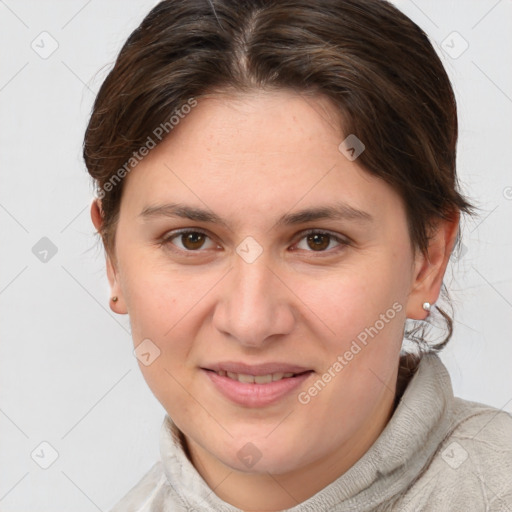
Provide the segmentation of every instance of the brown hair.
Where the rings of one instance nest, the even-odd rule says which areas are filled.
[[[399,193],[406,207],[411,241],[415,249],[426,251],[430,230],[436,220],[450,218],[456,211],[471,213],[472,207],[459,192],[455,167],[458,128],[455,97],[448,77],[441,62],[426,35],[417,25],[385,0],[165,0],[154,7],[126,42],[97,96],[85,137],[83,154],[90,175],[94,178],[102,200],[103,225],[100,231],[107,249],[112,250],[123,185],[122,177],[137,163],[135,159],[159,126],[169,126],[169,119],[191,100],[212,92],[232,89],[243,92],[257,88],[270,89],[286,88],[327,97],[338,108],[343,120],[343,134],[356,134],[366,148],[357,160],[368,172],[383,179]],[[451,336],[451,318],[441,311],[448,323],[448,337],[435,348],[443,346]]]

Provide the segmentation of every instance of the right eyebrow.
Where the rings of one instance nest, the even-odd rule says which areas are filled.
[[[195,221],[219,224],[225,227],[229,227],[227,223],[220,217],[214,213],[205,209],[190,206],[177,203],[168,203],[168,204],[149,206],[145,207],[139,215],[140,216],[146,219],[163,216],[164,217],[174,217],[183,218]]]

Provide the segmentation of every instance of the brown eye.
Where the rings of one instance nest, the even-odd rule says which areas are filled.
[[[207,249],[215,248],[216,245],[207,234],[199,231],[185,230],[170,233],[164,237],[163,242],[165,244],[174,246],[184,252],[202,252]]]
[[[311,234],[307,236],[307,242],[309,247],[315,251],[319,250],[320,251],[325,250],[329,246],[331,237],[327,234],[323,234],[315,233],[316,234]]]
[[[343,249],[345,246],[350,245],[350,242],[342,237],[328,232],[320,231],[316,231],[305,232],[296,247],[307,252],[328,253]]]
[[[190,233],[185,233],[181,235],[181,241],[184,247],[189,250],[193,250],[200,249],[204,244],[206,237],[203,233],[195,232],[188,232]]]

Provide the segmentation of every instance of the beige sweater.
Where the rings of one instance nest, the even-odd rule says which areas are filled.
[[[408,384],[389,423],[376,441],[357,463],[335,481],[307,500],[287,511],[292,512],[364,512],[368,511],[429,512],[454,511],[459,512],[512,512],[512,416],[489,406],[454,398],[449,375],[438,356],[430,354],[423,357],[416,372]],[[168,512],[201,511],[241,512],[216,496],[191,464],[182,448],[178,430],[167,415],[162,426],[160,444],[161,458],[132,490],[113,508],[111,512]]]

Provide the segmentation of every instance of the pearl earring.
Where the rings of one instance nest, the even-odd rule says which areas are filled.
[[[425,311],[430,312],[431,310],[431,304],[428,302],[423,303],[423,306],[422,306]]]

